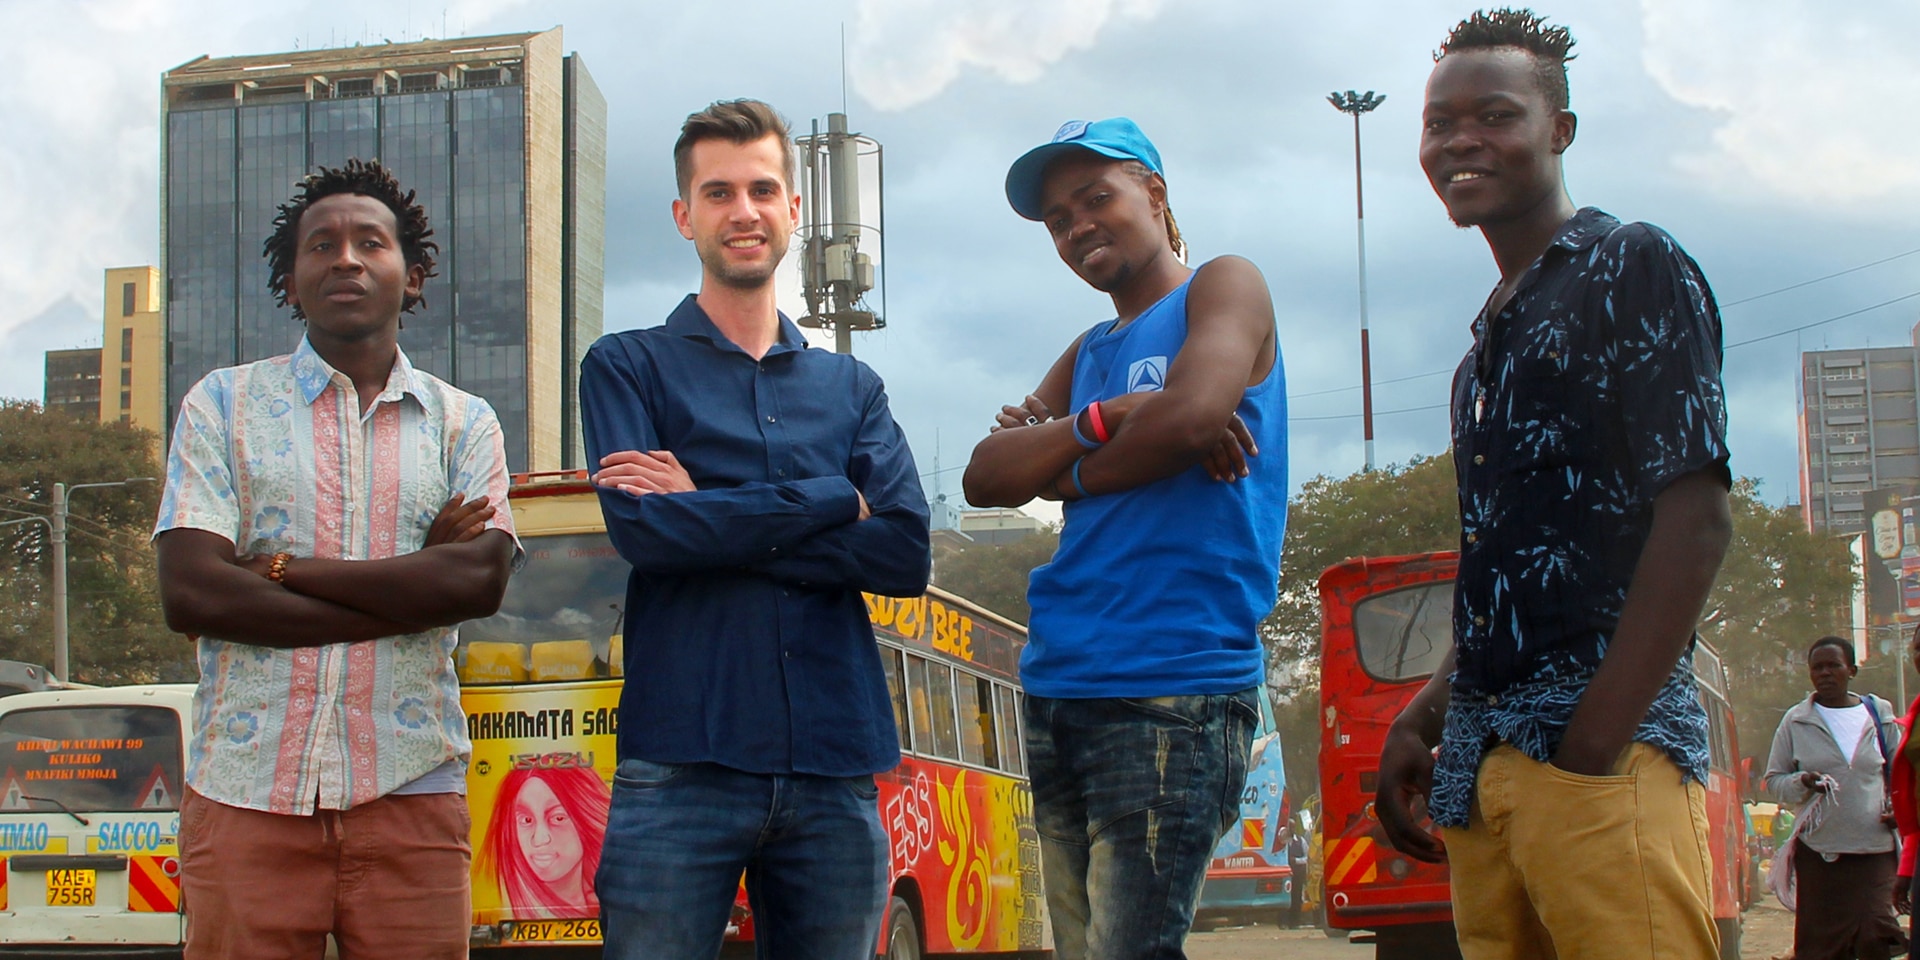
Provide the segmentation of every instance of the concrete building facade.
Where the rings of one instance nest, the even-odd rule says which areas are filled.
[[[1915,326],[1915,345],[1806,352],[1802,356],[1800,436],[1802,509],[1810,530],[1840,535],[1864,532],[1867,520],[1862,495],[1872,489],[1897,488],[1920,494],[1920,416],[1916,415],[1916,384],[1920,384],[1920,326]]]
[[[164,437],[168,428],[163,356],[164,341],[159,300],[159,268],[147,265],[106,269],[104,281],[100,407],[99,418],[102,422],[126,422]]]
[[[102,350],[97,348],[49,350],[45,354],[43,407],[48,413],[57,412],[82,420],[97,421],[101,416],[101,364]]]
[[[578,55],[565,55],[560,27],[541,32],[224,58],[201,57],[163,76],[162,273],[165,278],[166,400],[169,420],[186,390],[212,369],[289,352],[301,338],[301,325],[274,302],[261,249],[277,212],[305,173],[354,158],[383,162],[425,207],[439,246],[437,276],[427,282],[424,305],[405,317],[400,344],[415,365],[489,401],[500,416],[510,467],[517,471],[577,467],[583,459],[574,384],[579,359],[603,328],[606,103]]]

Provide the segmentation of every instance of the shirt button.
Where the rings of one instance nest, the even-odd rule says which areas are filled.
[[[1558,359],[1560,355],[1559,351],[1555,350],[1548,351],[1546,355],[1548,359]]]
[[[1485,461],[1484,455],[1475,455],[1472,462],[1476,465],[1483,465]]]
[[[791,659],[792,655],[791,651],[786,651],[782,653],[785,659]]]
[[[1473,621],[1476,626],[1484,627],[1487,623],[1485,616],[1476,616]]]
[[[769,414],[766,418],[768,423],[773,423],[777,422],[775,417]]]
[[[1466,542],[1470,544],[1477,543],[1477,535],[1473,533],[1467,533],[1465,537]]]
[[[781,469],[776,471],[777,476],[781,477],[785,477],[788,473],[783,469]]]

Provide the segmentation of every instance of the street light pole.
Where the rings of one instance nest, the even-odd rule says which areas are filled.
[[[1372,403],[1364,224],[1364,205],[1361,166],[1360,116],[1378,107],[1386,98],[1370,90],[1363,94],[1350,91],[1329,94],[1328,100],[1337,110],[1352,115],[1354,124],[1356,187],[1356,212],[1358,243],[1358,274],[1360,317],[1360,342],[1363,400],[1364,470],[1370,472],[1375,468],[1373,409]]]
[[[54,624],[53,676],[64,684],[69,680],[69,651],[67,561],[66,536],[70,493],[85,489],[126,486],[134,483],[155,482],[152,477],[137,477],[119,481],[80,484],[72,486],[57,482],[52,485],[52,511],[48,523],[52,548]]]

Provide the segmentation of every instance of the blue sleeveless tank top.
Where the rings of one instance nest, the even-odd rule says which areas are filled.
[[[1277,346],[1273,369],[1261,383],[1246,390],[1237,409],[1261,451],[1249,464],[1250,476],[1233,483],[1214,482],[1201,465],[1142,487],[1067,503],[1062,540],[1052,561],[1030,576],[1030,637],[1021,660],[1022,683],[1031,694],[1056,698],[1141,697],[1235,692],[1263,682],[1265,658],[1256,626],[1274,606],[1285,524],[1288,468],[1285,378]],[[1186,300],[1191,279],[1118,331],[1108,321],[1088,332],[1076,356],[1070,403],[1076,413],[1093,401],[1160,388],[1187,335]]]

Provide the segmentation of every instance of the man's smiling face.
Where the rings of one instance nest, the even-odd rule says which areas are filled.
[[[692,146],[688,197],[674,202],[674,217],[683,236],[693,241],[706,274],[725,286],[754,290],[767,284],[787,250],[799,220],[800,197],[787,183],[785,154],[779,137],[771,135],[742,145],[722,139],[703,139]]]
[[[1462,227],[1497,224],[1522,217],[1562,190],[1560,154],[1573,142],[1574,116],[1552,105],[1538,77],[1538,66],[1531,54],[1513,47],[1452,52],[1440,59],[1428,81],[1419,154],[1422,167],[1455,224]]]

